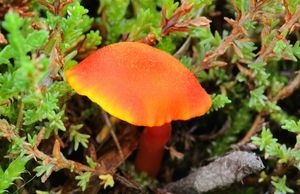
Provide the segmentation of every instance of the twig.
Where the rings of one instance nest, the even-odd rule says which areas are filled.
[[[174,57],[178,58],[189,48],[191,41],[191,36],[189,36],[182,45],[177,51],[174,55]]]
[[[296,77],[287,85],[278,92],[276,96],[271,99],[270,100],[274,102],[285,99],[286,98],[293,94],[293,92],[299,88],[300,86],[300,73],[298,73]],[[245,144],[250,141],[251,137],[260,131],[261,129],[262,128],[258,126],[263,122],[263,117],[269,115],[267,114],[271,114],[266,110],[268,109],[264,109],[263,111],[258,114],[251,127],[248,131],[244,137],[238,144],[239,145]]]
[[[201,140],[210,141],[215,139],[225,134],[230,126],[231,126],[231,120],[232,119],[228,118],[227,119],[221,128],[222,129],[220,129],[215,133],[213,133],[205,135],[200,135],[198,138]]]
[[[290,20],[279,28],[278,33],[272,41],[264,51],[259,55],[254,62],[255,63],[265,61],[268,56],[272,53],[275,46],[279,39],[283,39],[285,37],[281,34],[283,33],[287,30],[290,30],[294,25],[300,18],[300,7],[299,5],[295,13],[291,16]],[[296,77],[286,86],[278,92],[278,94],[270,99],[271,101],[276,102],[285,98],[291,95],[294,91],[300,87],[300,74],[298,73]],[[250,129],[245,136],[239,143],[240,145],[246,143],[250,140],[252,136],[259,132],[261,128],[257,128],[258,126],[262,121],[264,116],[266,116],[271,113],[269,113],[266,108],[256,117],[256,118]]]
[[[20,129],[22,127],[23,121],[23,115],[24,107],[24,103],[21,101],[18,115],[16,124],[16,128]]]
[[[10,104],[11,101],[7,99],[7,100],[0,101],[0,106],[1,106],[5,105]]]
[[[249,19],[253,18],[258,10],[257,8],[252,8],[252,9],[248,11],[248,13],[240,18],[238,22],[235,21],[227,18],[224,19],[233,27],[231,34],[223,40],[223,42],[216,48],[214,52],[210,52],[206,53],[205,57],[202,62],[201,65],[196,67],[193,71],[193,72],[197,72],[212,67],[211,62],[218,57],[224,54],[227,50],[232,44],[234,40],[238,39],[242,35],[246,33],[246,32],[242,26],[243,26],[245,22]]]
[[[288,97],[296,90],[300,87],[300,73],[298,72],[296,76],[290,83],[280,90],[276,96],[275,96],[273,100],[276,102],[276,101],[284,99]]]
[[[243,151],[234,151],[225,156],[217,159],[206,166],[198,168],[196,171],[188,175],[188,176],[177,181],[169,184],[164,187],[164,190],[171,192],[175,194],[187,194],[185,193],[194,194],[198,194],[214,190],[215,189],[226,187],[236,182],[240,181],[247,176],[251,174],[255,174],[262,170],[264,166],[260,158],[254,153],[247,152]]]
[[[300,7],[299,5],[296,11],[292,16],[290,20],[279,28],[278,31],[278,35],[274,37],[274,38],[262,54],[261,53],[257,59],[256,57],[255,63],[264,61],[268,56],[268,55],[272,53],[275,46],[278,41],[279,40],[283,38],[282,33],[283,33],[287,30],[290,30],[293,26],[300,18]]]
[[[110,133],[114,141],[119,152],[121,158],[124,159],[124,155],[118,139],[115,133],[112,125],[106,112],[102,109],[101,112],[104,118],[106,124],[109,129],[110,129]]]
[[[25,141],[22,142],[22,149],[26,150],[25,154],[30,157],[34,158],[35,160],[40,159],[43,163],[43,165],[54,164],[54,166],[51,170],[51,172],[44,174],[42,178],[42,181],[46,181],[49,176],[50,176],[52,171],[58,171],[62,169],[72,169],[72,171],[78,174],[82,174],[82,172],[92,172],[95,174],[100,175],[109,173],[111,172],[107,172],[103,167],[98,166],[94,169],[88,166],[72,160],[65,159],[61,153],[60,150],[60,145],[58,140],[56,140],[54,145],[53,152],[53,157],[49,156],[38,149],[38,146],[41,141],[41,138],[45,132],[45,128],[42,128],[38,135],[37,142],[36,140],[36,145],[32,146],[32,145]],[[10,142],[17,138],[20,138],[16,131],[12,130],[15,128],[14,126],[9,124],[6,120],[2,119],[0,121],[0,131],[2,132],[2,136],[6,138]]]
[[[226,38],[223,41],[215,50],[214,52],[210,52],[206,53],[206,55],[201,64],[201,66],[197,66],[194,70],[194,72],[196,72],[215,66],[212,62],[213,60],[222,55],[234,44],[233,42],[242,36],[246,32],[243,28],[244,23],[255,16],[257,12],[267,0],[264,0],[263,2],[257,3],[255,7],[251,7],[251,8],[245,16],[242,16],[238,22],[231,20],[225,18],[225,19],[233,28],[231,34]],[[295,24],[296,24],[300,17],[300,7],[299,5],[296,11],[287,22],[278,29],[278,33],[265,50],[258,56],[254,62],[255,63],[263,61],[272,53],[275,46],[279,39],[280,39],[284,38],[282,34],[288,29],[292,29]]]
[[[293,92],[299,88],[300,88],[300,73],[298,73],[296,77],[287,85],[278,92],[276,96],[271,99],[270,100],[274,102],[285,99],[286,98],[293,94]],[[258,126],[263,123],[263,117],[268,115],[270,113],[266,110],[268,109],[265,109],[257,115],[251,127],[248,131],[244,137],[238,144],[239,145],[245,144],[250,141],[251,137],[253,136],[261,130],[261,127]]]
[[[9,10],[13,10],[13,11],[18,13],[19,14],[23,17],[28,17],[36,15],[32,12],[26,12],[32,8],[32,7],[30,4],[31,0],[21,0],[15,1],[17,0],[11,1],[13,0],[7,1],[0,0],[0,20],[2,19]]]
[[[210,26],[209,25],[211,21],[209,20],[205,17],[199,17],[199,16],[202,12],[203,7],[202,9],[201,7],[193,20],[191,16],[184,18],[192,9],[194,5],[193,3],[189,3],[188,1],[183,1],[183,2],[175,11],[169,19],[167,18],[166,13],[166,9],[164,6],[162,9],[162,15],[161,28],[162,30],[160,34],[160,38],[162,38],[174,32],[185,32],[189,31],[190,27],[202,27],[206,28]],[[147,36],[142,39],[137,41],[147,44],[152,45],[156,44],[157,40],[153,33],[151,31]]]
[[[251,127],[243,138],[238,144],[241,145],[248,143],[251,139],[251,137],[259,131],[260,131],[261,127],[261,125],[263,122],[263,118],[261,113],[257,115]]]
[[[191,41],[192,37],[191,39],[191,35],[188,36],[188,37],[182,45],[177,51],[174,55],[174,57],[178,58],[189,48]],[[203,7],[199,8],[199,9],[195,17],[197,18],[198,17],[202,14],[204,7]]]
[[[44,0],[34,0],[36,1],[42,5],[46,6],[51,13],[55,15],[62,15],[62,11],[65,6],[74,2],[74,0],[67,0],[63,2],[60,1],[62,0],[54,0],[53,5],[52,5]]]
[[[54,13],[54,7],[49,3],[43,0],[35,0],[35,1],[44,6],[48,8],[48,10],[52,13]]]
[[[300,73],[298,73],[296,77],[286,86],[278,92],[278,93],[274,98],[270,99],[271,101],[276,102],[280,100],[282,100],[288,97],[293,94],[294,91],[300,87]],[[248,131],[244,137],[238,144],[239,145],[245,144],[250,141],[251,137],[260,131],[261,129],[262,128],[258,126],[263,122],[263,117],[268,115],[270,113],[265,109],[257,115],[251,127]]]

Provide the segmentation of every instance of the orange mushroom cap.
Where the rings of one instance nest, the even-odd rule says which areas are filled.
[[[104,47],[98,50],[89,56],[77,65],[71,68],[65,73],[67,80],[77,93],[86,96],[99,105],[106,111],[112,115],[132,124],[142,126],[160,126],[173,120],[185,120],[205,114],[211,105],[211,98],[201,86],[194,75],[175,58],[171,55],[165,52],[142,43],[132,42],[121,42]]]

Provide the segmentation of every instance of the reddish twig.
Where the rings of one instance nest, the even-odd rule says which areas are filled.
[[[298,21],[300,18],[300,7],[299,5],[297,9],[288,22],[283,25],[278,29],[277,34],[265,50],[256,58],[255,63],[265,61],[267,57],[268,58],[271,53],[273,53],[273,50],[276,45],[276,44],[279,40],[284,38],[283,33],[288,30],[289,31],[291,30]]]
[[[207,141],[211,141],[216,139],[221,136],[222,136],[227,132],[231,125],[231,121],[230,118],[227,118],[227,119],[223,125],[216,133],[212,133],[205,135],[200,135],[198,138],[201,140]]]
[[[211,21],[209,20],[205,17],[201,17],[197,16],[193,19],[191,16],[184,18],[191,11],[193,7],[193,4],[189,3],[185,0],[181,5],[181,6],[177,8],[170,18],[168,19],[166,15],[166,9],[164,6],[162,9],[162,17],[161,26],[162,32],[160,33],[160,37],[162,38],[169,35],[170,33],[177,32],[185,32],[189,31],[190,27],[201,27],[208,28]],[[147,44],[152,45],[156,44],[156,38],[152,32],[150,32],[146,37],[137,41]]]
[[[110,133],[117,148],[121,158],[124,159],[124,155],[122,149],[116,134],[115,133],[112,125],[108,116],[106,112],[102,109],[101,112],[104,119],[107,127],[110,129]]]
[[[248,143],[251,139],[251,137],[257,133],[257,132],[261,130],[263,121],[264,120],[262,115],[260,112],[256,117],[251,127],[247,132],[246,134],[243,138],[238,144],[241,145]]]
[[[176,52],[174,55],[174,57],[179,58],[179,56],[180,56],[187,50],[188,50],[189,47],[192,39],[191,35],[188,36],[188,37],[182,45]],[[203,9],[205,7],[201,7],[198,11],[195,17],[198,18],[196,17],[200,17],[201,13],[202,15]]]
[[[45,132],[45,128],[42,128],[38,134],[37,139],[34,146],[25,141],[22,142],[22,149],[26,150],[25,154],[37,160],[41,160],[45,166],[50,164],[54,165],[50,172],[43,175],[41,180],[44,182],[46,181],[53,171],[58,171],[62,169],[70,169],[74,172],[78,174],[82,174],[84,172],[91,172],[97,175],[106,174],[112,172],[108,172],[103,168],[98,165],[95,169],[88,166],[72,160],[65,159],[60,151],[60,144],[58,140],[55,141],[53,148],[52,157],[44,153],[38,149],[38,147],[42,140]],[[16,131],[13,130],[15,126],[8,124],[7,120],[0,120],[0,128],[3,137],[5,137],[8,141],[12,142],[16,138],[20,138]]]
[[[257,115],[251,127],[243,138],[238,144],[240,145],[248,143],[251,139],[251,137],[258,133],[262,128],[261,125],[263,122],[263,118],[268,115],[271,114],[267,111],[266,107],[264,110]],[[276,96],[269,100],[276,102],[279,100],[282,100],[290,96],[296,89],[300,88],[300,73],[298,73],[296,77],[287,85],[278,92]]]
[[[61,16],[62,15],[62,11],[65,6],[74,2],[74,0],[67,0],[63,2],[60,1],[62,0],[55,0],[53,4],[54,5],[52,5],[44,0],[34,0],[36,1],[42,5],[43,5],[48,8],[48,9],[52,14]]]
[[[289,17],[286,17],[286,23],[279,28],[277,32],[279,33],[277,35],[266,48],[261,50],[259,55],[254,62],[255,63],[261,62],[266,60],[271,55],[276,44],[280,39],[284,39],[283,33],[287,30],[291,30],[300,18],[300,5],[294,14]],[[227,49],[232,45],[234,40],[244,33],[236,33],[235,29],[237,29],[237,24],[235,27],[233,24],[233,31],[230,36],[228,36],[218,48],[217,48],[215,52],[206,56],[204,60],[204,66],[200,67],[200,70],[211,67],[207,61],[214,59],[219,56],[224,54]],[[265,109],[258,114],[249,130],[242,140],[238,144],[244,144],[250,141],[251,137],[260,131],[261,127],[259,127],[263,121],[263,117],[270,113]],[[296,74],[298,75],[270,101],[276,101],[281,100],[287,97],[293,93],[296,89],[300,87],[300,74]],[[239,69],[245,73],[250,77],[253,78],[253,72],[248,71],[240,65],[238,65]],[[242,25],[246,17],[246,19],[250,17],[249,12],[247,15],[241,18],[238,25]]]
[[[239,16],[238,14],[237,19],[236,17],[237,21],[230,19],[225,17],[224,20],[232,26],[232,31],[230,35],[224,39],[222,43],[216,48],[214,52],[206,52],[205,57],[202,62],[201,65],[195,67],[193,71],[195,73],[202,70],[210,68],[215,66],[219,66],[219,63],[215,64],[213,62],[216,58],[224,54],[227,50],[229,48],[234,45],[234,40],[238,40],[242,35],[246,35],[247,33],[243,26],[248,20],[254,18],[261,7],[266,1],[263,1],[259,3],[255,3],[254,5],[250,6],[250,10],[248,11],[246,15]],[[222,64],[223,67],[226,64]]]
[[[20,16],[25,17],[33,16],[35,14],[32,12],[28,12],[28,10],[32,7],[28,4],[32,1],[30,0],[15,0],[7,1],[3,2],[3,0],[0,0],[0,19],[4,17],[4,15],[10,10],[14,10],[12,11],[16,12],[20,14]]]
[[[277,95],[274,97],[273,101],[275,101],[276,103],[276,101],[284,99],[288,97],[292,94],[293,94],[293,92],[299,88],[300,88],[300,73],[298,72],[294,79],[287,85],[279,91]]]
[[[282,0],[282,4],[284,5],[285,9],[285,22],[287,23],[291,18],[291,14],[288,7],[288,2],[287,4],[286,0]]]

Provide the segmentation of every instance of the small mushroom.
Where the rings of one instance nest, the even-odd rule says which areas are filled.
[[[71,68],[65,73],[67,80],[73,89],[81,95],[85,95],[100,106],[110,114],[118,118],[134,125],[145,127],[140,139],[135,165],[138,171],[144,171],[149,175],[155,177],[158,172],[163,154],[164,147],[170,137],[172,128],[170,124],[172,120],[185,120],[205,114],[211,106],[211,98],[201,86],[195,76],[174,57],[165,52],[142,43],[132,42],[121,42],[104,47],[98,50],[89,56],[77,65]]]

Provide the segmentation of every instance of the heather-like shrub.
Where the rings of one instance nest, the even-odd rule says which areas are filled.
[[[29,193],[49,193],[53,191],[64,193],[86,191],[90,193],[104,192],[131,193],[152,192],[166,183],[187,175],[189,171],[210,157],[220,156],[233,149],[249,150],[257,152],[264,160],[265,168],[260,174],[249,177],[224,191],[228,193],[299,193],[300,149],[300,100],[300,76],[298,72],[300,68],[300,0],[184,0],[180,1],[168,0],[102,0],[98,1],[78,0],[0,0],[0,171],[0,193],[20,193],[25,190]],[[136,134],[140,129],[134,130],[130,124],[118,121],[101,111],[100,107],[86,98],[75,93],[66,81],[64,72],[81,61],[98,48],[120,41],[138,41],[158,48],[171,54],[181,61],[195,75],[212,98],[213,104],[207,115],[187,121],[173,121],[174,132],[168,145],[159,176],[155,181],[146,176],[137,174],[132,166],[134,152],[138,139]]]

